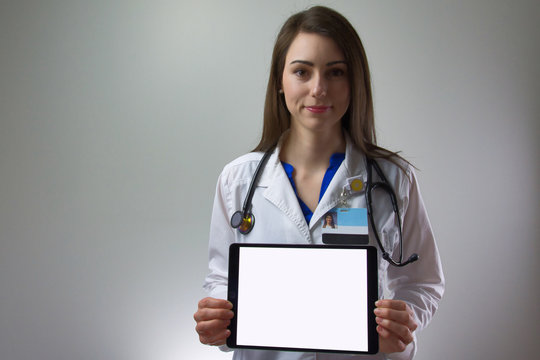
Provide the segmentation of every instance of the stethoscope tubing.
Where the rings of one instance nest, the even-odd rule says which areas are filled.
[[[251,210],[252,204],[252,198],[254,194],[255,187],[267,162],[273,151],[274,146],[265,152],[256,169],[254,177],[251,182],[248,190],[248,194],[245,200],[243,205],[243,209],[242,213],[244,217],[248,216]]]
[[[415,261],[419,258],[417,254],[413,254],[403,263],[403,242],[401,220],[396,196],[386,177],[376,161],[374,159],[366,157],[367,181],[365,193],[368,217],[373,231],[374,236],[384,259],[394,266],[401,267]],[[400,256],[398,261],[393,260],[390,255],[385,249],[379,236],[375,222],[373,213],[371,192],[379,188],[386,192],[390,197],[394,214],[396,218],[399,237]],[[265,166],[275,147],[273,146],[265,152],[256,169],[248,190],[248,192],[243,204],[242,210],[237,211],[232,215],[230,223],[232,227],[238,229],[243,235],[247,235],[252,229],[255,222],[255,218],[251,212],[252,204],[252,200],[256,186]],[[378,182],[372,182],[372,167],[382,181]]]
[[[402,267],[419,259],[419,256],[415,253],[410,256],[404,263],[403,260],[403,240],[401,219],[396,195],[383,172],[375,159],[369,158],[366,157],[367,167],[367,182],[365,194],[368,215],[375,239],[382,253],[382,257],[391,264],[398,267]],[[396,219],[399,238],[399,260],[395,261],[385,249],[379,236],[374,218],[372,203],[372,191],[379,188],[383,190],[390,196],[394,215]],[[381,182],[372,182],[372,169],[374,168]]]
[[[256,169],[248,190],[248,193],[244,201],[243,207],[241,211],[236,211],[232,216],[230,222],[231,227],[237,229],[241,234],[246,235],[253,229],[255,221],[255,217],[251,212],[252,204],[252,200],[254,193],[256,185],[267,162],[272,153],[275,146],[273,146],[265,152],[262,158],[259,162]]]

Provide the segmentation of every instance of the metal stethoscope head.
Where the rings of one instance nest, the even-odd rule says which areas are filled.
[[[266,151],[259,163],[256,169],[248,190],[248,194],[245,199],[242,210],[238,210],[232,215],[230,223],[232,228],[238,229],[239,232],[244,235],[248,234],[254,227],[255,219],[254,215],[251,212],[252,203],[252,199],[256,185],[264,167],[269,158],[273,151],[274,147],[272,147]]]

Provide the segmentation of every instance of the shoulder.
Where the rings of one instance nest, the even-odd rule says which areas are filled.
[[[403,159],[398,157],[391,158],[393,159],[376,158],[375,160],[385,176],[397,194],[395,195],[406,196],[410,191],[412,186],[416,186],[416,175],[413,167],[410,163]]]
[[[380,158],[376,158],[374,159],[383,171],[385,174],[389,174],[388,176],[399,178],[411,178],[414,174],[414,167],[408,162],[404,158],[394,157],[392,159]]]
[[[250,182],[262,157],[264,153],[260,152],[252,152],[243,155],[233,160],[224,166],[220,176],[220,181],[225,184],[229,186],[233,184],[238,183]]]
[[[262,152],[251,152],[246,154],[242,155],[225,165],[224,170],[225,171],[227,171],[231,169],[235,169],[235,168],[248,166],[253,163],[258,163],[261,159],[264,153]]]

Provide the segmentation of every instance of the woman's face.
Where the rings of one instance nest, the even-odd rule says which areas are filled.
[[[286,55],[285,64],[282,80],[282,87],[287,107],[291,115],[291,127],[299,127],[314,131],[341,131],[341,119],[346,112],[350,102],[350,86],[347,73],[347,65],[342,51],[331,38],[311,33],[299,33],[291,44]]]
[[[326,224],[330,225],[332,224],[332,220],[333,220],[331,215],[327,215],[326,218]]]

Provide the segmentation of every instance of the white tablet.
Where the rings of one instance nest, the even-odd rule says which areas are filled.
[[[245,244],[236,244],[230,246],[228,300],[232,302],[235,315],[230,324],[231,335],[227,340],[227,345],[232,348],[244,348],[293,351],[375,354],[378,350],[378,338],[373,310],[378,296],[377,259],[376,248],[369,246]]]

